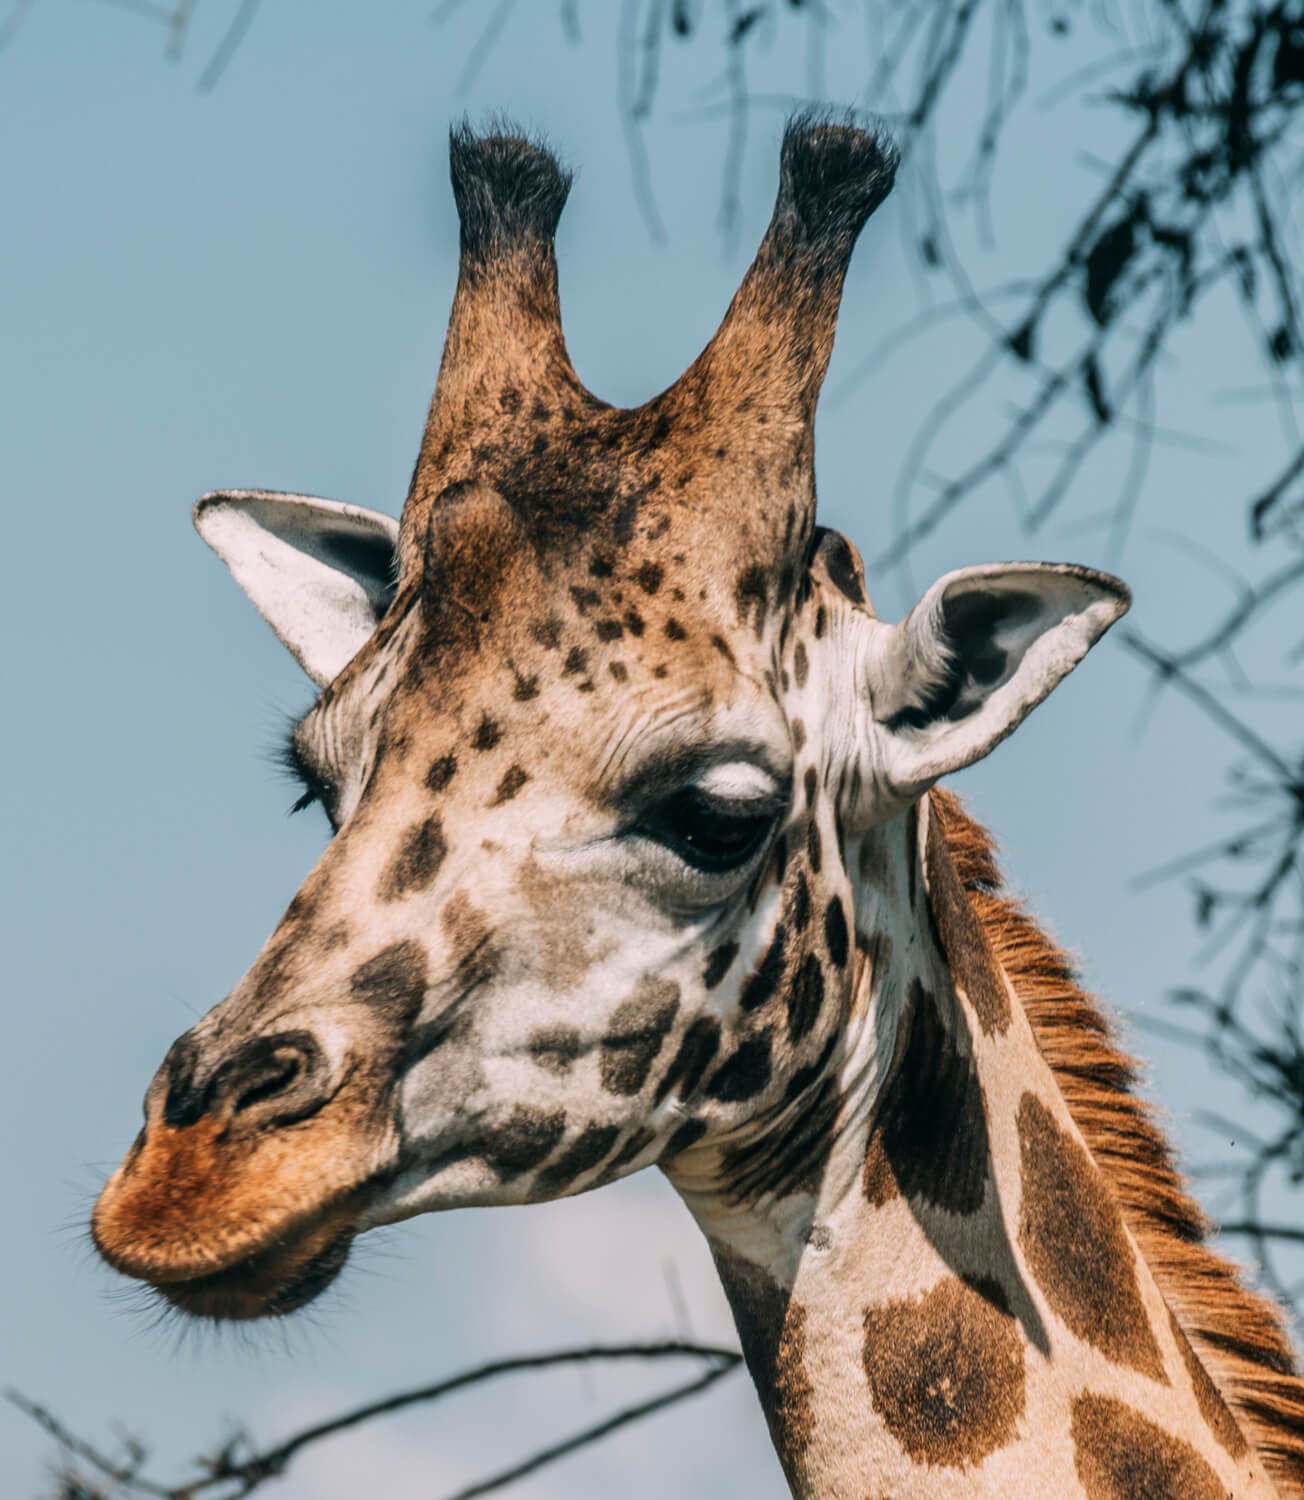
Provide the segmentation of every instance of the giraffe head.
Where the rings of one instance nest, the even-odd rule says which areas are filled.
[[[461,222],[461,268],[439,380],[402,522],[328,502],[251,491],[208,495],[196,507],[197,526],[322,692],[293,734],[291,755],[335,835],[242,982],[171,1048],[145,1096],[145,1126],[95,1206],[93,1234],[107,1260],[195,1314],[241,1318],[285,1312],[312,1298],[340,1269],[357,1232],[429,1209],[560,1197],[708,1145],[746,1147],[811,1105],[842,1048],[856,968],[846,844],[906,807],[941,775],[980,757],[1037,703],[1127,605],[1121,584],[1082,569],[1029,564],[967,569],[941,579],[900,626],[873,617],[854,548],[814,523],[813,420],[846,267],[861,226],[892,185],[892,150],[851,124],[803,119],[785,135],[776,208],[766,236],[714,339],[674,387],[636,410],[611,409],[579,384],[562,342],[552,238],[569,182],[548,154],[521,139],[454,134],[451,171]]]

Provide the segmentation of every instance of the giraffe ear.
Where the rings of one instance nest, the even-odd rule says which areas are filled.
[[[265,620],[318,687],[331,682],[369,638],[394,597],[398,522],[386,515],[329,500],[273,492],[243,490],[210,493],[199,499],[193,509],[193,521],[201,536],[221,558]]]
[[[1110,575],[1070,565],[1014,563],[970,567],[946,574],[932,586],[902,623],[874,632],[867,669],[876,758],[883,788],[893,800],[912,801],[941,777],[981,759],[1044,698],[1130,605],[1130,590]]]

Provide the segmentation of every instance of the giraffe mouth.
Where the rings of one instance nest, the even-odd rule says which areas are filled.
[[[216,1321],[243,1321],[288,1315],[314,1300],[337,1278],[347,1262],[356,1230],[350,1225],[341,1226],[333,1217],[290,1244],[283,1242],[247,1257],[224,1270],[183,1281],[151,1282],[155,1290],[171,1305],[192,1317]]]

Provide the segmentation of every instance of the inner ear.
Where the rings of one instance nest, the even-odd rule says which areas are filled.
[[[957,723],[979,710],[990,693],[1012,679],[1030,645],[1055,623],[1060,611],[1051,601],[1021,587],[999,587],[989,579],[956,579],[939,599],[935,619],[924,624],[910,643],[918,653],[918,663],[929,668],[920,680],[918,701],[901,707],[885,721],[888,729],[923,728],[939,720]]]

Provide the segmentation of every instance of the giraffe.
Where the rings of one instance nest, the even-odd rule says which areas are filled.
[[[562,340],[553,239],[570,180],[545,149],[513,135],[453,131],[450,160],[461,234],[459,279],[435,393],[401,521],[314,497],[231,490],[198,501],[195,524],[320,690],[286,752],[334,835],[242,981],[169,1050],[145,1096],[145,1125],[96,1202],[91,1232],[106,1261],[200,1319],[278,1317],[306,1304],[342,1271],[356,1235],[431,1209],[553,1200],[658,1164],[706,1234],[791,1492],[809,1500],[1074,1496],[1193,1500],[1304,1495],[1304,1391],[1276,1311],[1203,1244],[1204,1227],[1096,1006],[1041,929],[1003,894],[989,838],[938,783],[1006,738],[1129,606],[1123,584],[1080,566],[1027,563],[967,567],[943,576],[898,625],[876,618],[852,543],[814,523],[813,420],[851,250],[897,170],[891,144],[848,119],[802,116],[786,129],[772,223],[714,338],[674,386],[636,410],[608,407],[579,383]]]

